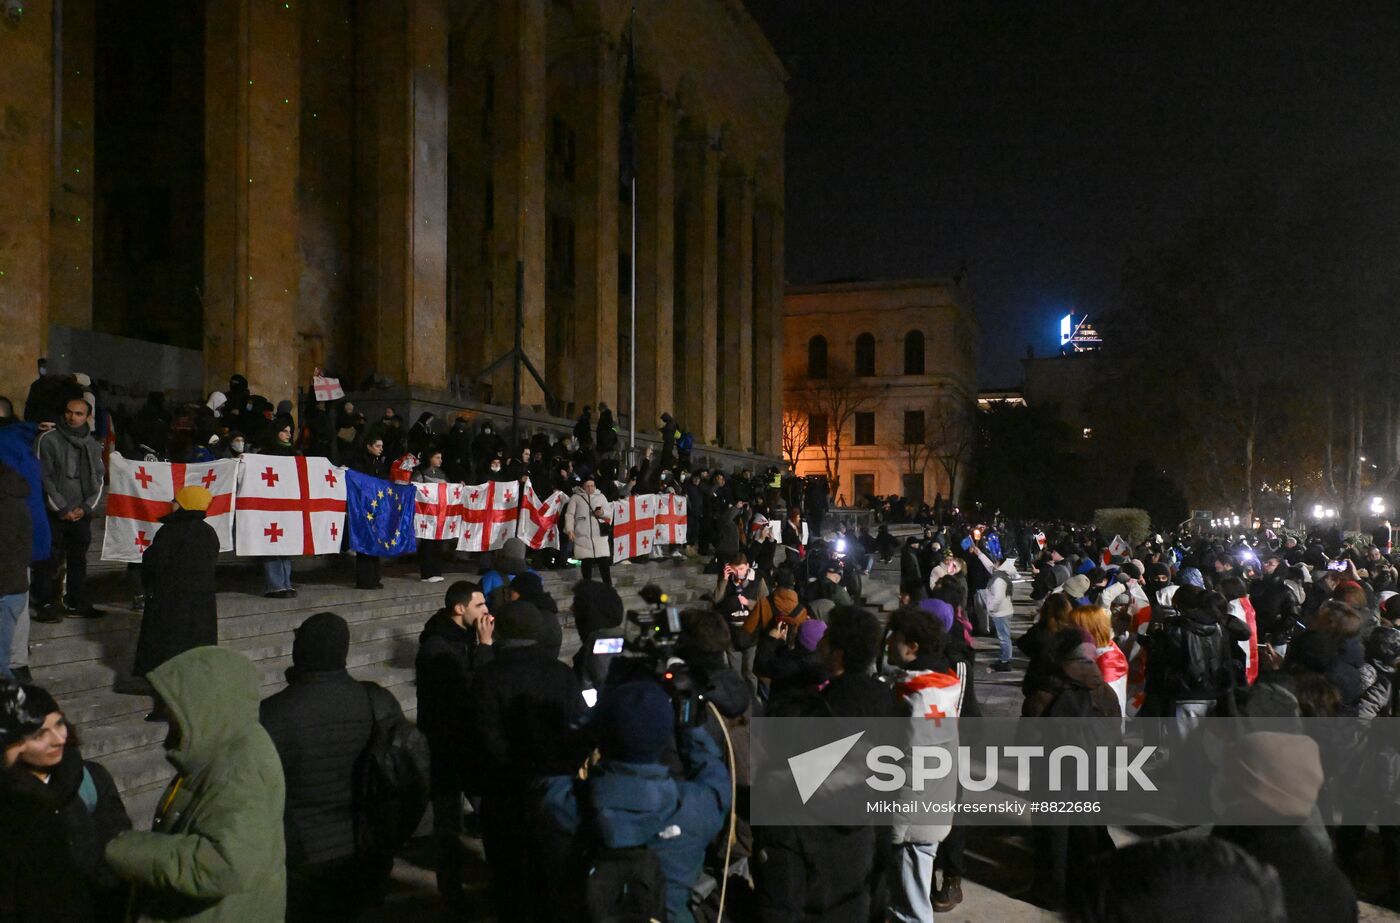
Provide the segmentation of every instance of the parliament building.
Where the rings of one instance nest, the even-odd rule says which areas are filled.
[[[634,264],[637,428],[654,433],[660,413],[670,410],[701,444],[777,456],[782,405],[784,128],[788,104],[783,65],[739,0],[611,0],[151,0],[137,5],[76,0],[28,0],[0,17],[0,325],[0,392],[21,401],[38,357],[49,356],[51,367],[151,390],[213,391],[237,371],[274,402],[306,388],[316,367],[337,373],[352,393],[364,383],[423,406],[498,408],[512,400],[509,364],[481,377],[514,344],[519,264],[522,349],[542,375],[549,397],[526,376],[523,401],[537,415],[560,420],[601,401],[625,415],[630,387]]]

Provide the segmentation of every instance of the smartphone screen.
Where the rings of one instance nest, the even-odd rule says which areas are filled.
[[[591,688],[582,690],[582,695],[588,707],[591,708],[595,706],[598,698],[598,690],[593,688]]]
[[[605,654],[618,654],[622,652],[623,648],[623,639],[619,637],[612,638],[596,638],[593,647],[592,653],[596,655]]]

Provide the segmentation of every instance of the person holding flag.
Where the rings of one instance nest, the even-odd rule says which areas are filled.
[[[414,515],[416,507],[416,489],[410,484],[393,484],[352,469],[346,473],[346,531],[349,537],[349,546],[357,555],[373,561],[374,577],[378,577],[379,556],[395,557],[414,552],[417,546],[414,525]],[[374,586],[356,585],[362,589],[382,587],[377,581]]]
[[[349,466],[352,471],[371,479],[388,480],[388,460],[385,454],[385,440],[376,434],[366,439],[361,455]],[[355,585],[357,589],[382,589],[379,556],[374,553],[364,553],[359,549],[354,549],[356,553],[355,565],[356,581]],[[353,537],[353,527],[348,532],[348,543]]]
[[[431,537],[417,536],[421,582],[430,583],[443,582],[442,569],[442,550],[445,540],[438,540]],[[449,481],[442,467],[443,459],[443,450],[433,445],[424,451],[424,464],[413,471],[411,479],[414,484],[445,484]],[[445,510],[442,515],[450,515]]]

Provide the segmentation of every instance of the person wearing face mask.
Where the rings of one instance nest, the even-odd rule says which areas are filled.
[[[223,457],[229,459],[238,459],[246,452],[247,446],[245,438],[241,432],[235,430],[229,432],[225,442]]]
[[[611,552],[609,539],[611,518],[610,505],[602,492],[597,489],[595,478],[591,474],[585,476],[581,485],[574,488],[563,517],[565,535],[574,547],[573,556],[582,561],[582,575],[585,580],[591,579],[594,568],[598,569],[602,582],[611,586],[610,572]]]
[[[121,882],[102,860],[106,844],[133,826],[110,774],[100,764],[83,761],[77,742],[54,698],[40,686],[21,686],[0,679],[0,816],[4,816],[7,835],[0,838],[0,919],[17,923],[101,923],[120,921],[125,904]]]

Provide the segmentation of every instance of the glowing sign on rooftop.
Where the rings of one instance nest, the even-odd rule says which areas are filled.
[[[1102,345],[1102,341],[1096,330],[1090,323],[1087,315],[1076,316],[1072,314],[1067,314],[1060,319],[1060,344],[1062,353],[1072,353],[1094,351]]]

